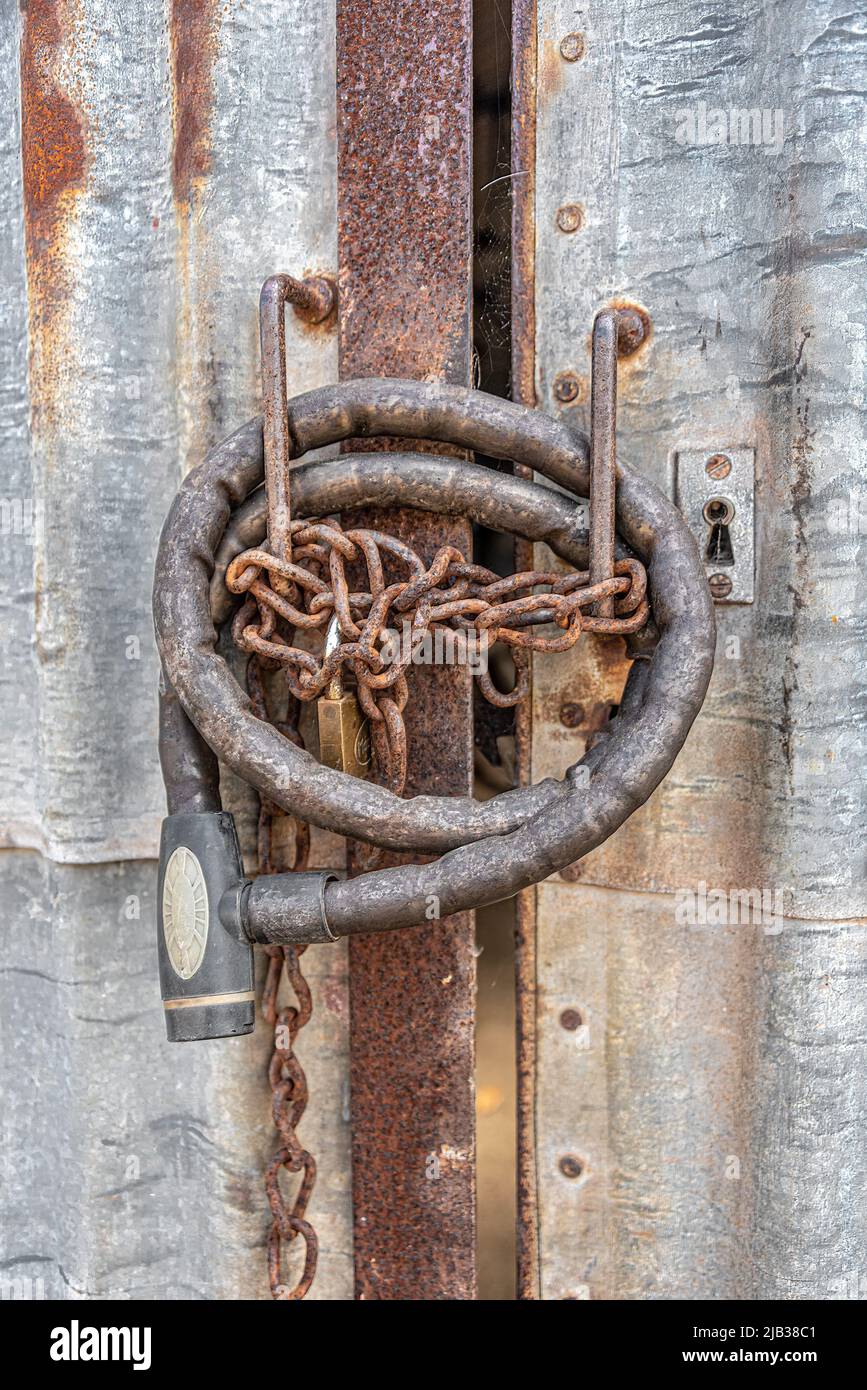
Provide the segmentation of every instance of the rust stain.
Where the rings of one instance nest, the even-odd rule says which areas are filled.
[[[173,115],[173,187],[176,203],[190,208],[197,187],[211,170],[211,119],[213,100],[213,65],[217,47],[218,11],[216,0],[171,0],[170,27]]]
[[[212,299],[217,278],[208,239],[199,217],[204,188],[212,168],[212,120],[214,101],[214,66],[217,55],[221,10],[217,0],[171,0],[169,22],[173,136],[172,182],[177,228],[176,257],[180,295],[176,362],[181,430],[180,448],[184,471],[196,463],[223,432],[212,337],[214,314]]]
[[[471,357],[470,321],[472,24],[471,0],[441,0],[432,7],[337,0],[339,355],[341,377],[393,376],[469,383]],[[475,971],[472,917],[464,913],[409,932],[355,937],[350,943],[350,1017],[353,1142],[354,1257],[358,1300],[433,1300],[475,1297],[475,1260],[473,1026]],[[464,671],[430,666],[416,679],[406,724],[409,774],[405,794],[470,794],[472,783],[472,693]],[[467,552],[472,537],[467,522],[405,510],[376,511],[376,525],[409,543],[428,563],[443,543]]]
[[[554,96],[564,88],[571,65],[567,65],[560,51],[561,34],[545,37],[538,47],[537,90],[539,99],[543,102]]]
[[[29,0],[22,4],[23,21],[20,54],[22,153],[26,268],[28,287],[32,409],[50,423],[54,417],[56,388],[68,354],[66,349],[69,297],[67,230],[75,214],[77,201],[86,186],[88,158],[84,119],[63,78],[71,68],[75,50],[70,38],[73,16],[68,0]]]

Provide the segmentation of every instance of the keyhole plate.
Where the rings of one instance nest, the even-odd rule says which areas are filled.
[[[709,582],[715,575],[720,577],[712,587],[716,603],[752,603],[754,599],[755,548],[754,533],[755,451],[746,447],[729,447],[713,443],[705,449],[682,449],[675,456],[675,499],[697,541]],[[714,523],[725,526],[732,555],[721,554],[715,562],[709,554],[709,543]]]

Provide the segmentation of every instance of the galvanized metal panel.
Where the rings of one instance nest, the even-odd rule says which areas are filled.
[[[29,313],[30,449],[41,524],[33,546],[37,599],[23,623],[36,628],[38,765],[33,811],[9,805],[8,842],[39,847],[58,861],[84,862],[153,855],[164,805],[156,756],[155,659],[150,617],[150,587],[156,536],[178,479],[214,442],[248,418],[258,403],[257,286],[275,268],[335,267],[334,10],[313,16],[303,4],[280,5],[264,0],[238,8],[171,0],[168,32],[160,9],[40,0],[21,17],[23,147],[10,126],[4,223],[9,229],[10,348],[21,348],[22,314]],[[290,390],[302,390],[336,375],[334,331],[303,327],[292,319]],[[18,401],[3,438],[26,463],[20,354],[7,377]],[[3,28],[10,57],[15,53],[18,15],[8,13]],[[20,218],[23,205],[27,285],[20,274]]]
[[[644,811],[584,866],[584,880],[622,882],[621,862],[631,863],[630,882],[656,888],[697,880],[774,881],[792,888],[792,912],[840,918],[864,913],[863,841],[856,826],[864,804],[862,629],[856,613],[857,558],[863,535],[831,530],[829,504],[857,492],[863,465],[858,447],[864,327],[856,289],[864,245],[857,229],[862,208],[857,102],[845,92],[845,74],[857,75],[859,43],[840,4],[789,6],[786,38],[765,13],[743,3],[724,22],[703,24],[701,5],[633,6],[595,16],[583,61],[564,63],[558,44],[575,20],[571,5],[541,5],[537,225],[539,399],[551,408],[553,377],[566,366],[588,373],[586,331],[595,307],[614,294],[646,303],[655,326],[651,343],[621,368],[620,452],[666,488],[675,451],[743,442],[757,449],[757,606],[720,609],[720,661],[704,724],[691,738],[672,778]],[[710,109],[757,106],[783,111],[784,146],[701,146],[677,143],[683,115],[704,101]],[[572,236],[557,230],[554,213],[565,200],[584,204],[586,225]],[[750,54],[773,54],[772,70],[749,60]],[[585,404],[571,413],[586,424]]]
[[[152,930],[156,873],[150,862],[80,867],[56,865],[30,852],[7,853],[0,888],[2,916],[3,1195],[3,1279],[32,1281],[37,1297],[194,1299],[268,1297],[264,1242],[268,1221],[261,1171],[275,1144],[263,1079],[271,1046],[269,1029],[214,1045],[172,1046],[166,1043],[156,982]],[[343,1297],[352,1258],[348,1245],[348,1164],[332,1161],[348,1147],[347,1105],[333,1079],[346,1073],[346,951],[311,953],[314,1014],[305,1037],[305,1064],[318,1100],[303,1123],[304,1140],[323,1159],[311,1211],[322,1244],[318,1282],[311,1296]]]
[[[86,862],[152,854],[163,805],[155,759],[154,651],[149,622],[149,569],[160,518],[178,475],[173,345],[175,276],[168,164],[172,135],[164,62],[165,39],[160,14],[139,8],[117,19],[112,5],[41,1],[21,14],[22,157],[29,336],[30,443],[35,492],[45,513],[35,550],[38,747],[35,772],[38,818],[16,842],[36,845],[57,861]]]
[[[0,625],[0,699],[5,727],[13,733],[0,745],[0,788],[2,792],[0,844],[29,843],[35,832],[36,802],[33,771],[37,749],[36,672],[32,657],[34,544],[41,516],[33,491],[28,443],[28,406],[26,373],[27,321],[24,264],[18,65],[18,34],[15,12],[9,9],[0,19],[0,225],[3,231],[3,254],[0,258],[0,297],[3,331],[0,341],[0,601],[3,621]]]
[[[620,453],[668,488],[677,451],[741,445],[757,450],[756,604],[720,606],[717,669],[704,712],[666,783],[613,839],[538,893],[538,1147],[542,1291],[547,1297],[839,1297],[853,1282],[865,1236],[864,1151],[853,1117],[863,1108],[863,1019],[858,999],[864,976],[864,620],[857,601],[864,528],[857,520],[865,470],[858,443],[863,409],[863,190],[857,93],[864,37],[842,3],[800,3],[780,12],[738,3],[716,16],[691,0],[581,12],[560,0],[539,0],[536,223],[536,388],[543,409],[565,410],[586,429],[590,322],[600,305],[622,296],[645,305],[653,321],[653,339],[621,368]],[[533,773],[564,766],[619,692],[616,656],[603,667],[584,641],[557,669],[535,663]],[[747,924],[693,934],[675,922],[673,892],[708,888],[780,890],[786,923],[780,934]],[[554,1015],[566,998],[590,1012],[591,1048],[577,1052]],[[783,141],[744,145],[730,109],[766,109],[765,137],[782,127]],[[559,407],[553,399],[553,378],[567,369],[586,384],[575,406]],[[736,142],[700,144],[719,107]],[[579,231],[560,231],[555,214],[567,202],[584,209]],[[557,1167],[563,1152],[580,1156],[584,1178],[566,1178]],[[560,708],[567,700],[585,705],[578,727],[565,728]],[[584,55],[568,62],[560,42],[580,30]],[[718,1176],[729,1156],[741,1166],[738,1180]]]
[[[864,930],[858,923],[824,924],[787,919],[781,931],[765,923],[718,926],[678,923],[673,896],[550,883],[539,889],[539,956],[540,966],[538,1119],[543,1298],[835,1298],[854,1282],[861,1265],[867,1156],[859,1135],[866,1016]],[[581,1015],[578,1028],[562,1026],[566,1010]],[[571,1177],[570,1157],[579,1160],[580,1175]]]
[[[268,1217],[260,1171],[273,1148],[265,1068],[271,1040],[261,1024],[255,1038],[194,1049],[172,1048],[163,1039],[152,941],[154,864],[164,801],[156,754],[156,662],[150,618],[151,568],[161,521],[180,479],[212,442],[248,418],[258,407],[257,299],[260,281],[276,269],[335,268],[334,5],[312,9],[302,0],[256,0],[224,6],[213,0],[167,0],[163,6],[112,6],[105,0],[32,0],[0,14],[4,86],[0,219],[4,242],[0,281],[5,328],[0,391],[3,498],[23,500],[22,527],[6,507],[0,556],[4,601],[3,713],[9,730],[0,768],[2,844],[37,848],[3,856],[3,963],[10,997],[4,1025],[5,1274],[41,1276],[47,1293],[167,1297],[267,1296],[264,1243]],[[351,1293],[346,954],[343,946],[307,957],[316,1006],[302,1055],[315,1101],[301,1135],[321,1160],[310,1214],[321,1235],[319,1274],[311,1297],[340,1298]],[[300,390],[336,376],[336,338],[290,321],[290,390]],[[26,525],[28,499],[40,524],[31,536]]]

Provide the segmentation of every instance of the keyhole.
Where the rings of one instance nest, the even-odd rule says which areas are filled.
[[[711,529],[705,553],[705,562],[717,568],[731,567],[735,563],[729,527],[735,515],[735,509],[731,502],[722,498],[713,498],[706,503],[703,510],[703,517]]]

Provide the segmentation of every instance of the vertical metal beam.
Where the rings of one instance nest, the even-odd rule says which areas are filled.
[[[513,177],[511,280],[512,290],[512,397],[530,408],[536,405],[535,374],[535,203],[537,27],[536,0],[512,0],[511,162]],[[536,1017],[536,889],[531,887],[518,896],[516,925],[517,1176],[517,1297],[524,1300],[537,1298],[539,1285],[535,1127]],[[516,709],[516,742],[518,775],[522,785],[531,780],[532,701],[527,700]],[[516,542],[516,568],[533,569],[533,545]],[[515,471],[531,477],[530,470],[518,466]]]
[[[440,0],[423,7],[406,0],[387,6],[371,0],[337,0],[338,209],[341,377],[390,375],[468,384],[471,359],[471,212],[472,0]],[[354,1235],[357,1296],[362,1299],[467,1299],[475,1296],[474,1035],[475,964],[473,922],[469,913],[438,922],[434,903],[429,928],[353,940],[350,944]],[[409,771],[406,793],[469,793],[472,779],[472,688],[464,667],[414,667],[407,716]],[[403,510],[378,514],[378,524],[408,541],[429,561],[441,544],[451,543],[469,555],[473,537],[468,522]]]

